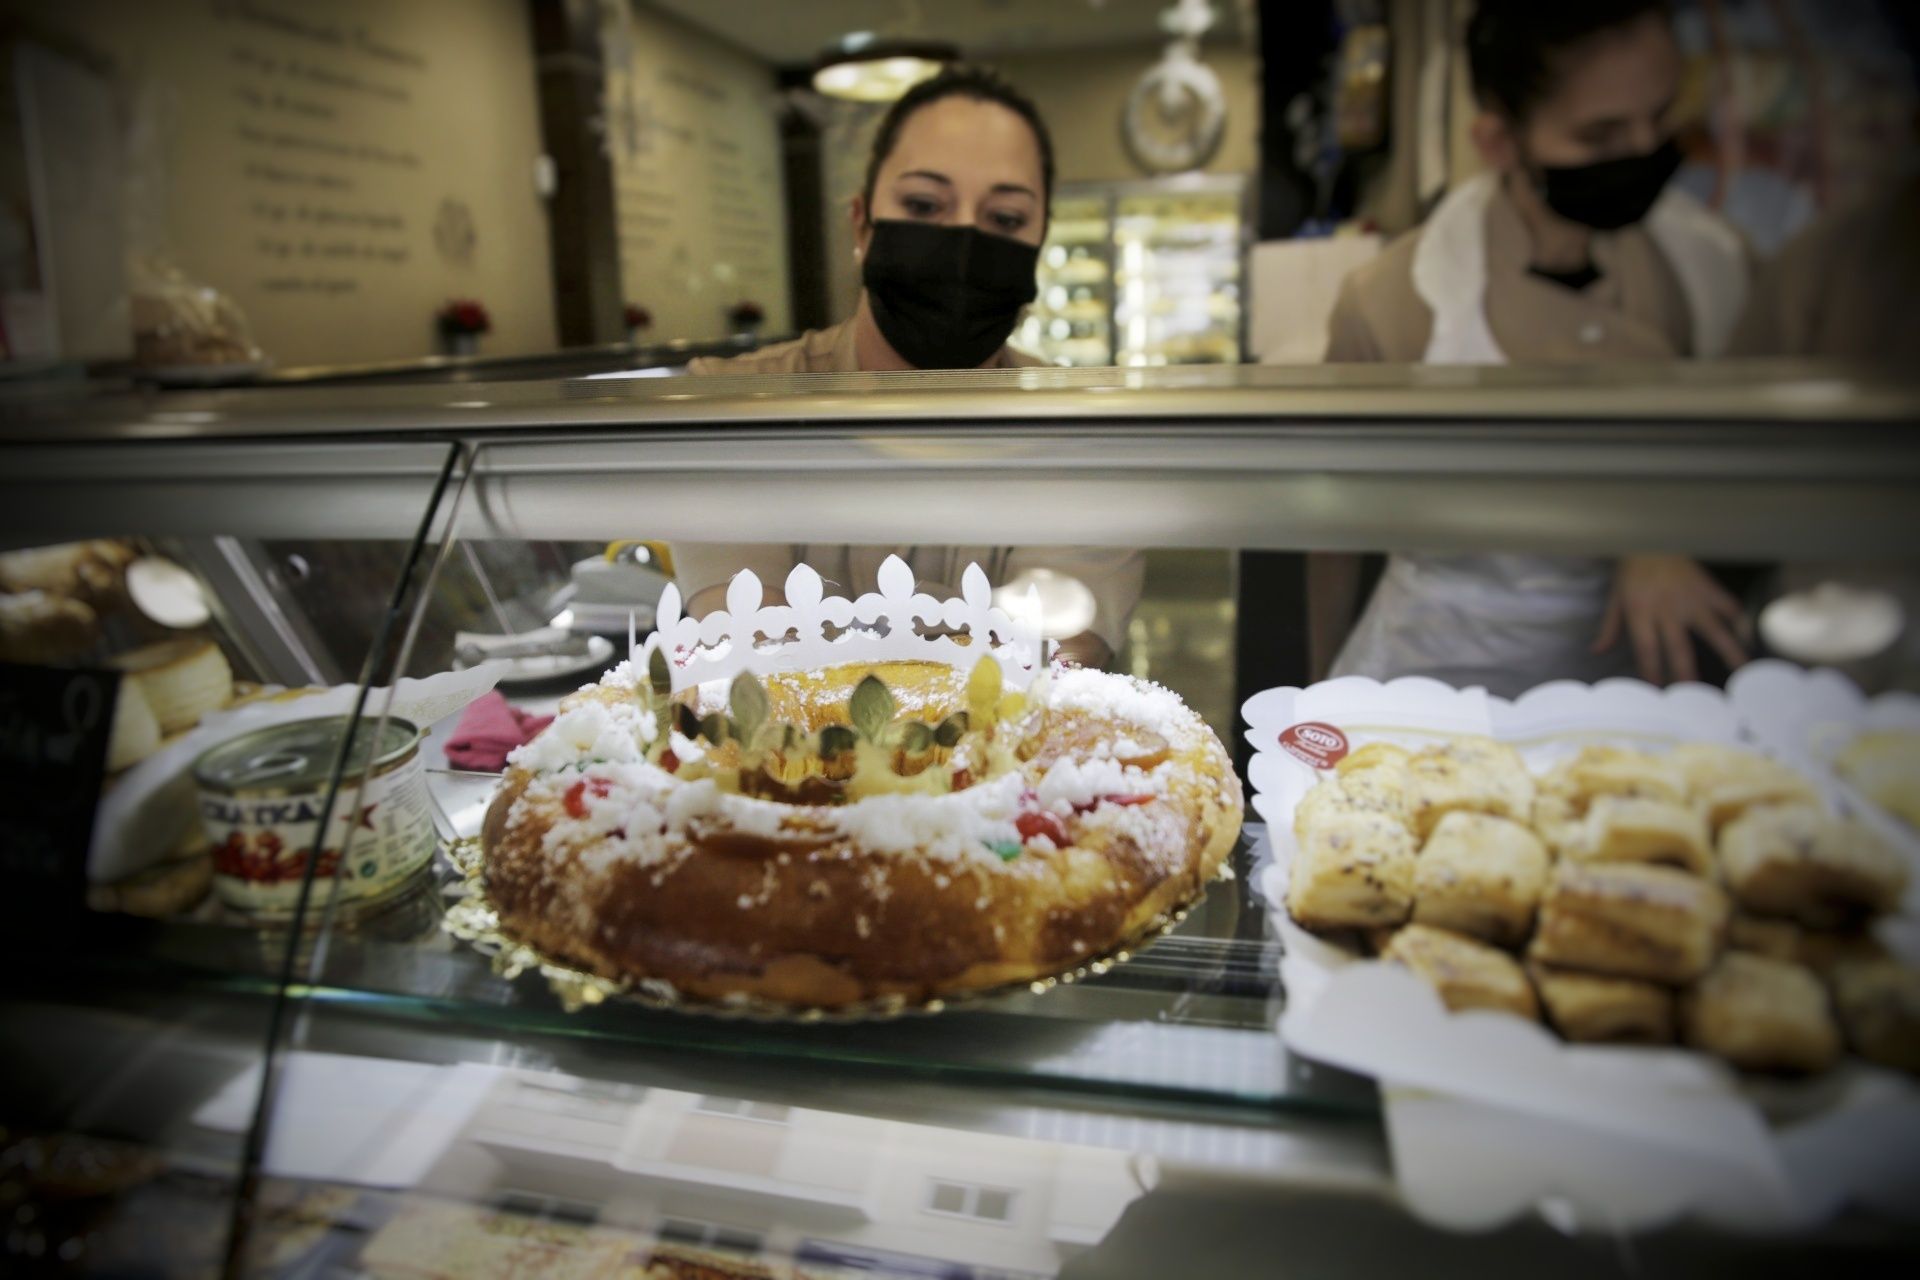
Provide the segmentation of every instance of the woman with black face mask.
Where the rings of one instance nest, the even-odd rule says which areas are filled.
[[[1680,90],[1682,62],[1663,0],[1480,0],[1468,28],[1469,65],[1480,110],[1470,132],[1487,170],[1448,193],[1425,224],[1348,277],[1332,318],[1327,360],[1478,364],[1634,361],[1716,356],[1724,349],[1747,292],[1748,259],[1737,232],[1698,202],[1667,185],[1681,163],[1669,116]],[[1744,616],[1738,603],[1702,567],[1686,557],[1649,554],[1620,558],[1396,554],[1331,671],[1380,677],[1421,674],[1510,696],[1554,677],[1592,680],[1635,672],[1656,683],[1697,677],[1696,639],[1729,668],[1745,661]],[[1328,655],[1352,609],[1354,572],[1340,557],[1316,558],[1311,569],[1316,649]]]
[[[1024,367],[1044,363],[1005,345],[1023,309],[1036,295],[1036,260],[1046,232],[1054,166],[1050,137],[1032,103],[986,69],[962,66],[917,85],[895,102],[877,128],[862,190],[850,207],[863,289],[856,313],[847,321],[738,358],[694,360],[691,373],[792,373]]]
[[[849,206],[863,288],[854,316],[837,325],[739,357],[691,361],[691,374],[771,374],[1027,367],[1045,363],[1005,344],[1024,308],[1036,295],[1036,260],[1047,229],[1054,165],[1050,136],[1032,103],[989,70],[960,65],[914,87],[891,107],[877,127],[862,189]],[[1068,660],[1103,665],[1118,648],[1145,575],[1140,552],[1112,548],[675,544],[677,579],[696,617],[722,605],[726,582],[741,568],[751,568],[774,598],[793,563],[804,560],[845,593],[873,591],[879,564],[896,553],[911,565],[923,591],[954,596],[966,564],[978,562],[996,585],[1038,568],[1079,580],[1093,595],[1094,620],[1084,632],[1060,640]],[[913,531],[937,539],[937,528]]]

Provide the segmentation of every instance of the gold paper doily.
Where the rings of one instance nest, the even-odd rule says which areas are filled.
[[[1156,918],[1146,929],[1113,949],[1051,976],[918,1002],[897,996],[833,1007],[801,1006],[744,995],[719,999],[687,995],[663,980],[614,981],[552,960],[506,933],[483,889],[480,839],[466,836],[448,847],[448,858],[459,874],[441,927],[490,959],[495,972],[509,979],[537,969],[568,1013],[616,999],[659,1009],[733,1019],[810,1024],[879,1021],[910,1014],[928,1015],[1017,993],[1043,994],[1057,986],[1103,975],[1183,922],[1193,907],[1204,901],[1205,891],[1176,910]],[[1217,879],[1233,880],[1231,863],[1223,860]]]

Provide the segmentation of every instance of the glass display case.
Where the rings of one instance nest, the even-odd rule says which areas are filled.
[[[1038,294],[1012,341],[1051,363],[1073,366],[1148,366],[1239,362],[1243,341],[1242,278],[1247,221],[1242,182],[1237,177],[1188,176],[1126,183],[1065,185],[1058,194],[1040,264]]]
[[[1109,366],[1113,361],[1113,296],[1112,263],[1113,229],[1108,196],[1064,187],[1056,198],[1039,267],[1037,295],[1015,339],[1017,345],[1051,363],[1072,366]]]
[[[258,1153],[247,1146],[257,1097],[238,1098],[218,1122],[206,1118],[221,1081],[261,1068],[280,1028],[298,928],[269,928],[215,885],[227,856],[209,843],[191,773],[195,733],[299,690],[332,686],[351,696],[372,655],[388,644],[424,519],[441,495],[456,448],[445,441],[394,441],[282,446],[9,449],[6,486],[11,503],[0,570],[0,706],[11,746],[4,845],[7,882],[5,1149],[8,1271],[89,1274],[217,1274]]]
[[[197,857],[214,877],[240,874],[198,845],[198,811],[98,803],[82,845],[14,864],[4,1028],[9,1261],[83,1274],[812,1276],[1104,1276],[1266,1273],[1282,1251],[1305,1268],[1616,1271],[1725,1265],[1753,1244],[1684,1220],[1620,1243],[1576,1208],[1553,1206],[1468,1237],[1423,1224],[1399,1202],[1375,1085],[1289,1054],[1274,1027],[1287,1006],[1277,935],[1252,874],[1262,826],[1248,821],[1222,878],[1168,935],[1098,975],[889,1020],[767,1019],[702,1015],[558,985],[447,928],[501,776],[451,750],[466,669],[482,663],[512,712],[539,716],[626,654],[625,623],[586,607],[625,599],[642,635],[682,543],[922,543],[1143,548],[1144,586],[1112,665],[1179,691],[1229,745],[1241,736],[1233,645],[1241,553],[1429,548],[1604,555],[1658,549],[1765,562],[1867,558],[1912,569],[1920,459],[1912,390],[1830,368],[1640,369],[1633,384],[1564,371],[1111,369],[743,380],[308,389],[45,400],[7,414],[0,491],[7,551],[89,542],[115,565],[166,561],[206,611],[186,627],[149,593],[85,601],[97,625],[7,668],[11,697],[51,671],[116,671],[155,634],[212,643],[232,678],[204,725],[250,728],[238,697],[308,695],[367,734],[416,716],[399,764],[416,769],[432,851],[393,885],[363,885],[308,858],[285,900],[190,884],[142,897],[133,881]],[[1827,1228],[1768,1244],[1780,1264],[1886,1265],[1916,1244],[1910,1224],[1854,1211]],[[319,823],[368,821],[369,784],[386,766],[335,748],[308,783]]]
[[[1115,203],[1115,329],[1119,337],[1114,363],[1124,366],[1154,366],[1170,364],[1238,364],[1243,344],[1243,270],[1247,220],[1239,181],[1211,179],[1119,195]]]

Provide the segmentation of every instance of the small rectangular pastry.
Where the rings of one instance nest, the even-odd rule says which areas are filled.
[[[1588,799],[1610,795],[1662,800],[1678,804],[1686,801],[1685,783],[1663,759],[1645,752],[1606,746],[1591,746],[1558,770],[1564,786],[1573,794]]]
[[[1906,1072],[1920,1074],[1920,972],[1891,959],[1852,961],[1836,966],[1828,979],[1848,1044],[1865,1059]]]
[[[1587,832],[1586,805],[1569,792],[1554,785],[1554,780],[1550,774],[1540,785],[1531,814],[1531,824],[1551,854],[1556,858],[1578,858],[1584,850]]]
[[[1517,751],[1490,738],[1462,736],[1414,754],[1405,764],[1412,786],[1412,821],[1416,833],[1424,841],[1447,813],[1457,811],[1483,812],[1525,823],[1532,812],[1536,784]]]
[[[1835,931],[1800,929],[1794,955],[1790,958],[1824,976],[1845,964],[1886,959],[1890,956],[1884,945],[1870,933],[1857,929]]]
[[[1819,980],[1805,967],[1743,952],[1729,952],[1681,996],[1681,1019],[1685,1042],[1746,1070],[1812,1073],[1827,1069],[1841,1053],[1840,1035]]]
[[[1852,741],[1835,759],[1836,770],[1876,804],[1920,829],[1920,733],[1912,730],[1883,730],[1864,734]]]
[[[1757,916],[1736,909],[1729,921],[1726,942],[1728,949],[1746,952],[1784,961],[1805,963],[1803,930],[1793,922]]]
[[[1719,861],[1729,890],[1742,905],[1758,913],[1793,918],[1813,928],[1837,928],[1897,908],[1906,884],[1906,870],[1898,855],[1870,829],[1855,821],[1834,819],[1815,806],[1804,804],[1758,805],[1727,824],[1720,834]]]
[[[1336,767],[1336,779],[1355,807],[1385,814],[1411,828],[1412,785],[1405,765],[1410,754],[1406,749],[1387,743],[1371,743],[1361,747],[1340,761]]]
[[[1303,841],[1311,828],[1332,814],[1355,811],[1356,807],[1338,780],[1330,778],[1319,781],[1306,792],[1294,809],[1292,826],[1297,838]]]
[[[1674,1039],[1674,997],[1669,989],[1647,981],[1576,972],[1535,963],[1527,966],[1549,1021],[1566,1040],[1585,1043],[1668,1044]]]
[[[1388,742],[1371,742],[1354,749],[1334,766],[1337,776],[1345,777],[1351,774],[1382,767],[1403,769],[1412,753],[1409,749]]]
[[[1382,952],[1382,959],[1406,967],[1434,989],[1450,1012],[1481,1008],[1499,1010],[1537,1021],[1540,1014],[1534,992],[1521,966],[1508,954],[1471,938],[1427,925],[1410,924],[1396,933]]]
[[[1373,927],[1403,923],[1411,911],[1416,849],[1411,832],[1387,816],[1359,811],[1329,812],[1309,826],[1290,869],[1287,901],[1290,912],[1303,927],[1315,930]]]
[[[1671,865],[1700,876],[1711,877],[1714,869],[1710,835],[1705,820],[1694,810],[1668,800],[1615,794],[1594,796],[1586,816],[1582,838],[1566,855],[1584,860],[1658,863]]]
[[[1386,817],[1404,827],[1408,826],[1408,793],[1403,779],[1397,784],[1383,785],[1377,775],[1383,770],[1373,770],[1349,777],[1338,776],[1321,780],[1304,795],[1294,811],[1293,826],[1296,835],[1302,839],[1317,822],[1334,813],[1372,813]]]
[[[1709,966],[1720,944],[1729,910],[1725,895],[1712,883],[1670,868],[1631,863],[1561,863],[1557,866],[1543,898],[1530,958],[1546,964],[1677,985],[1691,981]]]
[[[1689,798],[1716,831],[1752,807],[1764,804],[1801,803],[1819,805],[1821,796],[1811,783],[1798,773],[1768,758],[1734,748],[1710,744],[1688,744],[1674,749],[1667,758],[1687,781]]]
[[[1534,915],[1551,866],[1545,847],[1529,829],[1509,819],[1457,810],[1442,817],[1417,858],[1414,885],[1414,922],[1450,929],[1502,946],[1518,945],[1531,933]]]

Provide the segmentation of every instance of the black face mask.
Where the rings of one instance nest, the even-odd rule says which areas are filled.
[[[871,310],[882,335],[900,356],[919,369],[971,368],[979,366],[999,349],[1013,330],[1020,309],[1035,298],[1038,247],[968,227],[948,227],[903,220],[875,220],[862,274]]]
[[[1532,168],[1533,180],[1547,207],[1560,217],[1602,231],[1616,230],[1643,220],[1684,160],[1678,146],[1670,139],[1652,151],[1581,166]]]

